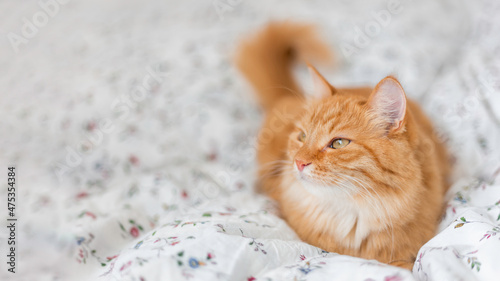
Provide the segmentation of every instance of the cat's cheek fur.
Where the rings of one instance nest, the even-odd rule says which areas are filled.
[[[293,135],[288,138],[288,143],[286,148],[284,148],[286,151],[286,155],[289,157],[287,158],[293,162],[297,153],[303,145],[292,137],[294,134],[296,133],[292,133],[292,134]]]

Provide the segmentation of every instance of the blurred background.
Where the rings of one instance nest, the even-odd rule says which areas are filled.
[[[235,68],[232,59],[239,40],[271,20],[290,20],[315,24],[335,55],[335,65],[318,65],[334,86],[374,85],[387,74],[396,74],[409,96],[419,102],[433,119],[443,140],[449,145],[455,161],[454,182],[466,182],[472,179],[487,180],[498,174],[500,155],[500,100],[499,96],[500,38],[499,3],[485,0],[472,3],[454,0],[392,1],[327,0],[291,1],[208,0],[204,1],[61,0],[17,1],[2,0],[0,4],[0,155],[2,187],[6,181],[6,167],[13,165],[17,168],[18,274],[4,276],[13,280],[75,280],[77,276],[86,281],[113,270],[113,256],[147,233],[162,225],[219,204],[236,200],[241,208],[266,208],[273,203],[253,192],[255,165],[255,137],[263,117],[249,87]],[[7,232],[2,226],[0,249],[7,251]],[[0,190],[1,206],[6,205],[7,188]],[[305,82],[307,73],[299,68],[296,73]],[[7,274],[3,256],[0,275]],[[0,217],[8,217],[3,206]]]

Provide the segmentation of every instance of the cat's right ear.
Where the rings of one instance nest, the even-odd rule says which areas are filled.
[[[391,76],[388,76],[379,82],[371,94],[367,103],[375,114],[383,118],[386,123],[389,130],[397,131],[403,128],[406,114],[406,106],[407,102],[405,93],[401,85],[397,79]]]
[[[336,91],[336,89],[332,86],[329,83],[317,70],[317,69],[308,63],[308,67],[313,83],[314,88],[313,90],[315,95],[317,95],[321,97],[327,97],[333,95]]]

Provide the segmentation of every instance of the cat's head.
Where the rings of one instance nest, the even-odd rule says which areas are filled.
[[[295,123],[295,130],[290,134],[288,144],[288,155],[292,161],[292,168],[295,175],[305,186],[330,187],[343,187],[347,190],[355,193],[357,188],[370,186],[377,182],[388,182],[384,177],[393,170],[391,165],[401,165],[396,163],[391,163],[392,159],[405,154],[409,148],[404,136],[407,124],[406,107],[407,102],[403,88],[394,77],[387,77],[380,81],[374,89],[344,90],[337,90],[326,81],[314,68],[310,67],[316,91],[323,98],[309,101],[302,115]]]

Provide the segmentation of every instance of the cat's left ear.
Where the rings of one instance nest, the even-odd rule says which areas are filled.
[[[336,89],[331,85],[329,83],[317,70],[317,69],[308,63],[308,67],[310,75],[313,81],[314,90],[314,94],[319,96],[322,97],[327,97],[333,95],[336,91]]]
[[[389,76],[379,82],[371,94],[367,103],[374,113],[380,117],[382,117],[387,124],[388,131],[397,131],[403,128],[406,112],[406,108],[407,102],[405,93],[401,85],[396,78]]]

